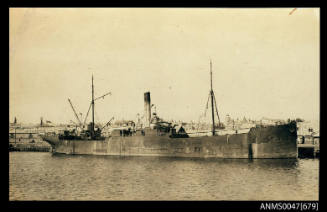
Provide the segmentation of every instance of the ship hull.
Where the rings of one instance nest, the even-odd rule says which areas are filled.
[[[227,135],[206,136],[202,137],[176,138],[171,138],[168,134],[158,135],[157,130],[146,129],[144,135],[138,134],[127,136],[111,136],[103,140],[61,140],[56,136],[42,136],[43,139],[49,143],[52,147],[53,152],[66,154],[103,155],[136,156],[152,156],[175,157],[206,158],[297,158],[296,124],[288,124],[277,126],[251,128],[248,133]]]

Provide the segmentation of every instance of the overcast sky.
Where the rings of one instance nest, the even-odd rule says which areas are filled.
[[[151,102],[155,104],[159,116],[167,120],[197,121],[205,109],[210,87],[209,62],[211,57],[213,65],[213,86],[217,101],[219,113],[223,121],[227,113],[234,118],[246,116],[255,119],[266,117],[286,119],[299,117],[309,120],[319,120],[319,68],[319,9],[311,8],[299,8],[290,15],[293,8],[263,9],[169,8],[30,8],[10,8],[10,123],[16,115],[19,122],[38,123],[41,116],[53,122],[67,122],[75,119],[67,99],[71,99],[76,110],[85,116],[91,100],[91,78],[94,74],[95,92],[96,97],[110,91],[112,95],[96,101],[96,121],[106,122],[113,116],[117,119],[136,119],[136,114],[144,111],[143,92],[151,91]]]

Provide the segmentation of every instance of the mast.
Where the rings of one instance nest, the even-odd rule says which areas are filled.
[[[94,136],[94,92],[93,77],[93,73],[92,76],[92,134],[91,132],[92,136]]]
[[[212,85],[212,63],[210,58],[210,76],[211,88],[210,93],[211,97],[211,101],[212,117],[212,135],[215,135],[215,127],[214,112],[214,95]]]

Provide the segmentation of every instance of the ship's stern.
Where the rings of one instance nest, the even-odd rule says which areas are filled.
[[[253,158],[297,158],[298,155],[297,150],[297,129],[296,122],[291,122],[291,123],[273,126],[262,126],[251,129],[249,133],[249,141],[251,145],[252,154]]]

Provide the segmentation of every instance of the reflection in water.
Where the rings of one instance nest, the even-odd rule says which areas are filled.
[[[138,200],[318,200],[318,192],[319,159],[256,159],[252,160],[242,159],[201,159],[179,158],[149,157],[84,156],[71,156],[46,153],[20,152],[10,152],[10,200]]]

